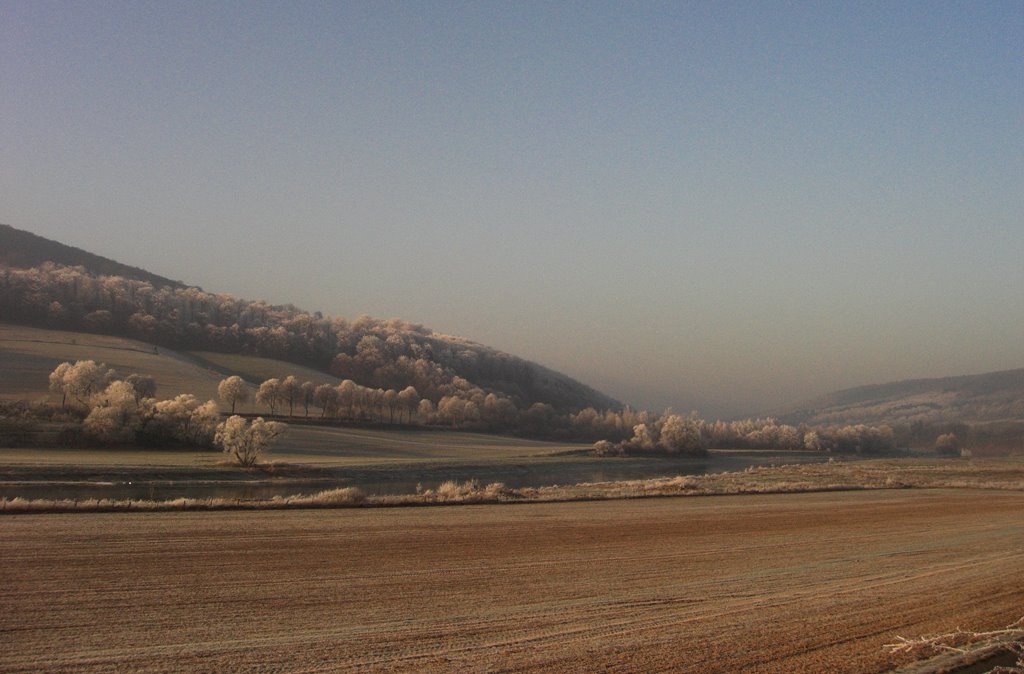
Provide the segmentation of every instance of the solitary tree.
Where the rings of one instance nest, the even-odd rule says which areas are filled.
[[[237,464],[246,467],[255,465],[262,453],[268,449],[274,440],[286,430],[287,426],[278,422],[266,421],[261,417],[254,419],[251,424],[245,419],[236,415],[229,418],[217,426],[214,442]]]
[[[223,403],[231,405],[231,415],[235,412],[236,403],[243,402],[247,402],[249,398],[249,389],[244,380],[238,376],[231,376],[221,381],[218,387],[218,394]]]

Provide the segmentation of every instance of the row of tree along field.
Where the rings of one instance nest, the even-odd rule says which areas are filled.
[[[521,412],[508,400],[477,390],[473,399],[446,395],[438,405],[420,397],[413,387],[397,390],[370,389],[346,380],[337,385],[303,382],[294,376],[265,380],[254,393],[254,402],[267,408],[269,418],[301,417],[332,421],[435,426],[481,430],[533,430],[535,435],[548,435],[576,441],[595,441],[594,450],[598,455],[655,454],[701,455],[711,448],[745,448],[873,453],[895,450],[894,432],[887,426],[797,427],[777,424],[773,419],[707,422],[696,415],[680,415],[667,411],[660,415],[628,409],[599,411],[589,408],[575,414],[561,415],[541,403]],[[134,374],[124,377],[94,360],[60,364],[49,376],[49,389],[66,415],[81,420],[80,434],[89,441],[106,444],[138,443],[152,445],[173,443],[191,446],[215,445],[222,408],[213,400],[203,402],[186,393],[167,400],[156,400],[156,383],[150,378]],[[217,388],[222,403],[233,415],[238,404],[249,402],[252,388],[238,376],[229,376]]]
[[[700,454],[710,448],[741,448],[879,453],[895,450],[895,435],[889,426],[848,425],[815,429],[778,424],[772,418],[707,422],[694,414],[683,416],[667,411],[660,415],[630,409],[598,411],[589,407],[575,414],[559,415],[551,407],[538,403],[525,411],[518,410],[510,400],[476,389],[467,396],[444,396],[436,406],[428,399],[422,399],[413,386],[400,391],[367,388],[346,380],[336,386],[299,381],[295,376],[263,381],[255,395],[255,402],[264,405],[271,415],[283,413],[286,406],[289,418],[298,410],[308,419],[311,406],[320,410],[318,418],[370,421],[380,423],[414,423],[480,430],[520,432],[579,441],[596,441],[595,451],[602,456],[657,452],[688,454]],[[237,376],[223,380],[219,388],[220,398],[234,410],[237,402],[248,402],[249,387]]]
[[[460,338],[438,334],[422,326],[397,319],[383,320],[363,316],[353,320],[302,311],[291,305],[276,306],[207,292],[195,287],[162,286],[119,276],[96,276],[82,268],[47,264],[27,269],[0,268],[0,316],[10,321],[56,328],[130,337],[175,349],[249,354],[291,362],[350,379],[368,388],[400,391],[412,385],[421,397],[437,403],[445,396],[465,396],[467,388],[475,387],[507,398],[521,410],[536,402],[546,403],[564,413],[588,406],[615,407],[617,402],[579,383],[519,358]]]

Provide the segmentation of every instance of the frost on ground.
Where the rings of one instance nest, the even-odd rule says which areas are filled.
[[[309,509],[262,512],[72,513],[0,518],[0,671],[128,671],[555,672],[632,671],[809,673],[882,672],[911,663],[917,654],[885,651],[899,636],[996,630],[1018,618],[1024,602],[1024,529],[1020,525],[1024,493],[1009,491],[889,489],[768,496],[634,499],[507,506]]]

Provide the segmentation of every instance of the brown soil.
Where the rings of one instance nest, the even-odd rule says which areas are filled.
[[[0,671],[236,671],[861,672],[884,671],[901,664],[881,647],[896,638],[964,628],[994,629],[1018,619],[1024,602],[1024,493],[962,490],[884,491],[437,508],[245,512],[128,513],[9,516],[0,519]]]

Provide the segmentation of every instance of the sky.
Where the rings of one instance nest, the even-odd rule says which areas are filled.
[[[759,413],[855,385],[1024,367],[1024,1],[950,2],[357,2],[0,2],[0,222],[219,292],[346,316],[400,317],[538,361],[638,407],[701,411],[707,416]]]

